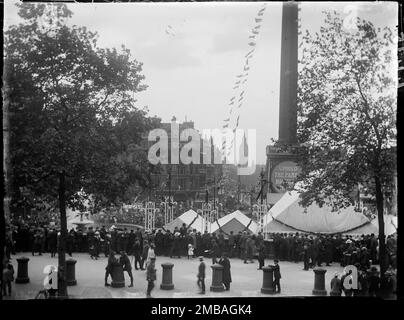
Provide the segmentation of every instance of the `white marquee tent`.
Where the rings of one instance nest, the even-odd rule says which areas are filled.
[[[164,226],[165,231],[166,230],[170,230],[172,232],[174,231],[175,227],[181,228],[184,222],[190,229],[196,229],[197,233],[198,232],[204,233],[206,222],[208,225],[208,231],[209,229],[209,222],[207,222],[198,213],[191,209],[187,211],[169,223]]]
[[[347,234],[363,235],[370,234],[374,233],[373,234],[377,235],[379,230],[378,222],[378,218],[377,217],[374,219],[368,224],[356,229],[346,233]],[[385,215],[384,217],[385,229],[385,236],[388,236],[393,234],[397,232],[397,216],[391,215]]]
[[[223,217],[212,223],[211,228],[211,232],[218,232],[220,227],[225,233],[230,234],[230,231],[233,231],[234,234],[236,234],[240,231],[246,231],[252,233],[257,233],[258,229],[257,223],[249,218],[239,210],[237,210]]]
[[[264,217],[264,232],[286,232],[297,231],[329,234],[336,233],[344,233],[364,226],[370,224],[370,220],[360,213],[355,211],[353,206],[333,212],[331,207],[325,205],[321,207],[314,203],[306,208],[299,205],[299,192],[293,191],[291,192],[286,192],[282,197],[268,212]]]

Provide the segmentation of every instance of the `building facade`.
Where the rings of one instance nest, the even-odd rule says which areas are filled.
[[[222,172],[222,164],[203,164],[203,147],[202,142],[199,154],[201,163],[197,164],[192,163],[188,164],[183,164],[180,158],[178,164],[173,164],[171,160],[172,152],[172,131],[173,125],[178,125],[180,135],[183,130],[190,129],[194,129],[194,121],[186,121],[179,124],[174,116],[170,123],[161,123],[161,128],[167,133],[168,139],[168,164],[158,164],[158,173],[152,174],[153,189],[152,196],[155,200],[160,200],[168,196],[173,197],[175,202],[185,202],[185,207],[200,207],[196,204],[205,202],[207,195],[211,201],[214,196],[218,196],[217,188]],[[143,140],[143,147],[148,150],[155,142],[149,141],[146,135]],[[179,152],[187,142],[179,141]],[[198,137],[203,141],[201,133]],[[211,152],[213,155],[213,147],[211,147]]]

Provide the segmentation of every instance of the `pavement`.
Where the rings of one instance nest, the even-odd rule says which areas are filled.
[[[244,264],[242,260],[235,258],[230,259],[232,281],[230,291],[218,292],[213,292],[209,290],[212,280],[211,259],[205,259],[206,269],[206,295],[198,294],[197,280],[196,276],[199,263],[197,258],[188,260],[187,257],[173,258],[158,256],[156,261],[157,277],[152,295],[156,298],[169,298],[234,297],[312,296],[312,292],[314,285],[314,273],[312,269],[308,271],[303,271],[303,262],[296,263],[283,261],[279,263],[282,277],[281,282],[282,293],[271,295],[261,293],[263,278],[263,271],[257,270],[259,262]],[[134,287],[128,288],[130,282],[127,273],[125,273],[125,288],[113,288],[104,286],[104,277],[107,258],[102,256],[97,260],[92,260],[87,253],[77,253],[72,256],[77,262],[75,266],[77,285],[68,287],[69,297],[74,299],[99,298],[145,298],[147,284],[145,271],[133,269]],[[19,284],[13,283],[12,297],[4,297],[5,300],[14,299],[18,300],[33,299],[43,287],[43,280],[45,276],[42,272],[46,265],[57,265],[58,258],[51,258],[47,252],[41,256],[32,256],[30,252],[14,255],[11,261],[15,269],[15,278],[17,274],[17,258],[24,256],[29,258],[28,275],[31,281],[26,284]],[[170,262],[174,264],[173,271],[174,290],[160,290],[162,275],[161,263]],[[328,295],[330,290],[330,282],[335,272],[342,272],[343,268],[337,262],[329,266],[322,267],[327,270],[325,277],[325,284]],[[265,259],[265,265],[273,264],[273,260]]]

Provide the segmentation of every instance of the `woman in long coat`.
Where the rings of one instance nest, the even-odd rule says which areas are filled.
[[[219,262],[223,267],[223,274],[222,281],[226,289],[226,290],[230,290],[230,284],[232,281],[230,268],[231,268],[230,264],[230,260],[228,259],[226,254],[223,253],[221,258]]]

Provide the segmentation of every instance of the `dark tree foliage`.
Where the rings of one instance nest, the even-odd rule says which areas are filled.
[[[97,34],[89,31],[85,27],[67,26],[66,21],[73,13],[63,4],[38,4],[24,3],[18,5],[23,23],[11,26],[5,33],[5,80],[9,86],[10,134],[10,151],[15,205],[22,199],[21,189],[32,201],[43,200],[57,203],[60,212],[61,226],[59,265],[59,295],[67,295],[65,275],[66,206],[80,209],[83,199],[78,194],[79,190],[92,196],[97,207],[123,200],[126,189],[134,184],[146,189],[150,184],[150,173],[152,168],[147,160],[147,151],[141,148],[142,135],[159,124],[159,119],[147,117],[147,109],[135,108],[135,94],[147,88],[143,83],[142,65],[131,57],[130,51],[123,46],[121,50],[98,48],[97,43]]]
[[[383,217],[384,207],[384,198],[390,189],[396,167],[396,91],[395,80],[396,72],[392,63],[395,57],[392,31],[387,27],[383,29],[377,28],[370,22],[358,18],[354,28],[346,29],[342,18],[336,13],[325,13],[325,22],[319,33],[313,34],[307,32],[303,37],[299,77],[298,108],[298,138],[300,145],[299,161],[303,170],[300,179],[305,188],[302,197],[302,204],[307,205],[314,201],[321,205],[325,203],[332,204],[335,208],[347,206],[350,202],[350,194],[358,183],[368,185],[376,199],[379,227],[381,270],[385,271],[384,260],[385,256],[384,225]]]

